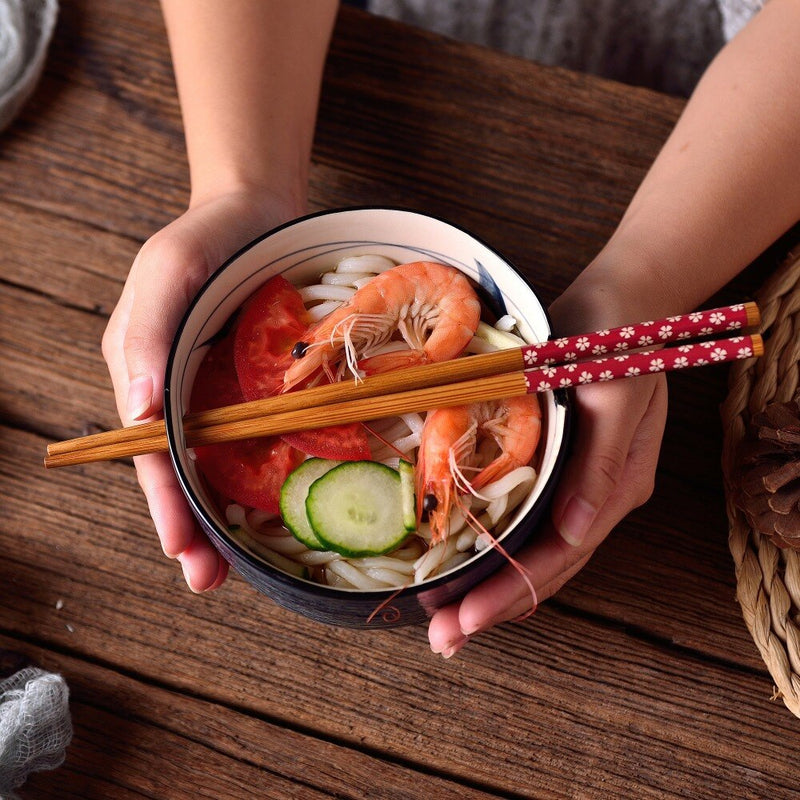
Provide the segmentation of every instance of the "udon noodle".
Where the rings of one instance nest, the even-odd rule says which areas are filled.
[[[493,544],[494,537],[501,535],[517,507],[531,491],[538,475],[533,465],[516,468],[498,480],[482,487],[479,493],[467,493],[453,506],[447,539],[432,546],[430,526],[425,521],[399,548],[386,555],[360,558],[347,558],[336,553],[309,549],[289,532],[278,515],[229,503],[224,510],[229,529],[247,547],[277,568],[297,576],[343,589],[378,590],[413,585],[451,570]],[[344,257],[333,270],[322,275],[320,282],[298,289],[313,321],[320,319],[334,310],[377,274],[395,266],[395,262],[377,254]],[[372,458],[395,468],[402,457],[414,464],[425,415],[412,413],[371,423]],[[482,321],[465,353],[483,353],[503,347],[523,346],[524,340],[515,332],[516,320],[506,315],[492,324]],[[489,436],[480,443],[476,468],[487,464],[497,455],[498,446]],[[401,342],[389,341],[360,356],[366,357],[408,346]],[[478,521],[470,523],[468,515]]]

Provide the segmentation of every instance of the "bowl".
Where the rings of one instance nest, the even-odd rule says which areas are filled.
[[[208,346],[235,310],[268,279],[279,274],[296,283],[311,282],[345,255],[382,254],[399,263],[424,260],[441,262],[459,269],[474,282],[483,301],[498,315],[513,314],[523,337],[529,342],[546,340],[551,332],[548,317],[533,288],[498,252],[468,232],[444,220],[418,212],[391,208],[346,208],[308,215],[263,234],[230,258],[206,281],[184,316],[172,345],[166,372],[164,407],[170,457],[183,491],[203,530],[220,553],[245,580],[283,607],[321,623],[346,627],[369,628],[419,624],[431,616],[436,610],[464,596],[469,590],[506,564],[506,557],[491,546],[445,574],[405,588],[367,591],[329,587],[279,570],[232,532],[211,499],[185,441],[182,419],[187,411],[193,381]],[[558,392],[541,394],[543,422],[537,480],[531,494],[522,503],[499,540],[508,555],[515,553],[531,536],[546,513],[565,458],[570,411],[566,395]]]

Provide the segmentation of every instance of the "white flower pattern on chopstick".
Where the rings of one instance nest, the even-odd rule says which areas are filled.
[[[521,348],[527,384],[529,391],[547,391],[637,375],[663,372],[752,357],[753,349],[742,335],[719,341],[711,341],[713,335],[740,330],[753,324],[758,315],[751,317],[746,304],[736,304],[726,308],[701,311],[607,329],[571,336],[562,336]],[[706,341],[689,344],[686,340],[705,337]],[[659,345],[657,350],[644,350],[655,345]]]
[[[523,348],[524,363],[531,366],[540,363],[560,363],[566,360],[575,360],[589,352],[596,356],[615,349],[619,351],[628,350],[633,346],[644,347],[657,341],[665,343],[695,337],[712,335],[715,331],[740,329],[749,323],[746,306],[742,303],[722,309],[713,309],[706,311],[696,311],[683,315],[673,315],[661,320],[627,324],[615,329],[604,329],[571,337],[562,336]]]
[[[557,388],[567,388],[617,379],[664,372],[753,357],[753,348],[747,343],[748,337],[737,336],[727,339],[679,345],[662,349],[631,352],[579,362],[553,363],[533,369],[525,373],[528,391],[547,391]]]

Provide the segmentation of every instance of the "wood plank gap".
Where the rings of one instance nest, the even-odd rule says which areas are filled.
[[[615,620],[609,617],[597,614],[582,608],[563,603],[555,598],[550,598],[545,602],[560,613],[597,624],[601,624],[610,629],[618,630],[636,640],[673,654],[678,654],[689,657],[700,662],[736,672],[751,677],[763,678],[766,670],[761,670],[690,647],[677,643],[673,640],[656,634],[640,626]]]
[[[49,293],[22,283],[18,283],[8,279],[0,277],[0,285],[9,288],[43,299],[47,301],[56,307],[75,311],[106,319],[111,315],[103,311],[101,306],[97,305],[92,309],[62,299]]]
[[[52,206],[43,204],[26,202],[18,197],[3,197],[3,204],[8,207],[13,206],[22,211],[35,211],[58,220],[67,220],[78,225],[87,232],[92,231],[112,235],[122,240],[127,240],[141,246],[144,242],[143,238],[131,234],[121,229],[113,229],[93,222],[88,216],[76,216],[59,213],[53,210]],[[106,272],[101,269],[93,273],[106,278]],[[168,219],[164,224],[168,224]]]

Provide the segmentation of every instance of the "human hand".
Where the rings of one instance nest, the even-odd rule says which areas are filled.
[[[111,316],[101,347],[112,379],[119,414],[124,426],[158,417],[162,412],[165,367],[172,339],[185,310],[207,277],[231,255],[262,232],[299,215],[304,210],[298,204],[282,201],[248,189],[239,189],[194,203],[186,213],[149,239],[135,258],[118,303]],[[133,459],[164,554],[180,561],[187,584],[196,593],[219,587],[227,575],[228,567],[198,525],[182,493],[167,454],[151,454]]]
[[[437,611],[429,625],[429,641],[433,651],[449,657],[459,650],[471,637],[502,622],[515,619],[531,611],[535,601],[541,601],[553,595],[586,564],[596,549],[621,519],[648,499],[651,493],[666,417],[667,391],[665,378],[663,374],[580,387],[575,390],[574,403],[577,428],[573,448],[553,500],[551,518],[533,542],[516,555],[516,560],[535,590],[535,599],[528,583],[517,568],[510,564],[471,591],[460,601]],[[579,327],[566,321],[567,308],[562,305],[564,323],[555,329],[568,333],[578,332]]]

